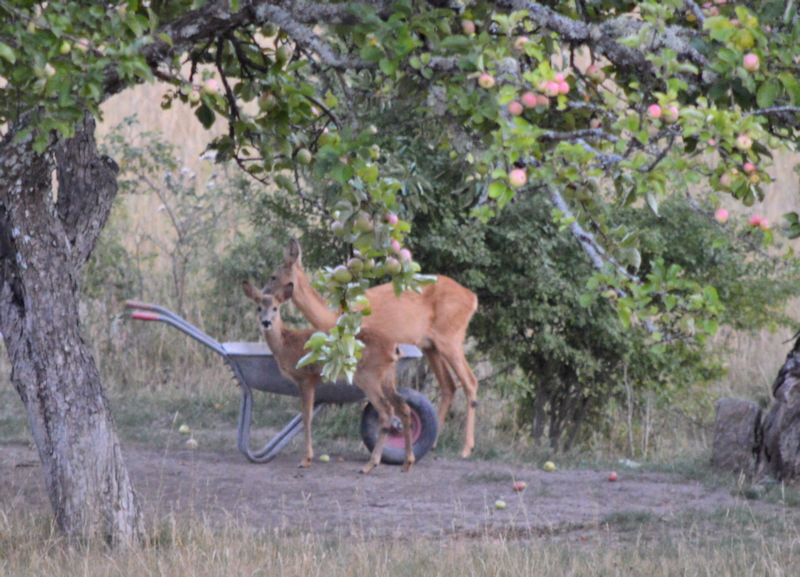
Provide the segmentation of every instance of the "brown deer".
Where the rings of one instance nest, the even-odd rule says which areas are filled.
[[[322,379],[320,365],[310,365],[298,368],[297,363],[307,352],[304,347],[313,330],[289,330],[284,327],[280,313],[280,306],[292,297],[294,287],[291,281],[277,288],[265,287],[264,292],[260,291],[248,282],[243,283],[244,294],[258,305],[260,330],[279,366],[281,373],[296,385],[300,394],[305,436],[305,455],[298,467],[309,467],[313,458],[311,426],[313,414],[315,390]],[[395,369],[398,356],[394,341],[363,329],[357,337],[365,344],[352,381],[360,388],[379,415],[379,433],[369,461],[362,469],[361,473],[369,473],[379,464],[382,451],[396,411],[402,423],[405,443],[405,455],[402,471],[409,471],[415,460],[411,435],[411,416],[409,407],[395,389]]]
[[[392,284],[387,283],[370,288],[366,293],[370,302],[371,314],[363,318],[363,329],[390,337],[394,343],[416,344],[424,353],[439,384],[441,397],[437,413],[440,431],[457,389],[450,368],[457,376],[465,392],[467,403],[465,438],[461,456],[467,458],[474,447],[474,433],[478,382],[464,355],[463,346],[468,325],[477,307],[477,295],[447,276],[437,275],[437,283],[424,286],[421,293],[407,291],[396,297]],[[330,330],[338,321],[338,314],[330,309],[326,301],[311,285],[302,265],[301,247],[297,240],[292,239],[284,252],[284,262],[271,277],[271,286],[278,287],[292,282],[294,288],[292,300],[314,327],[321,330]]]

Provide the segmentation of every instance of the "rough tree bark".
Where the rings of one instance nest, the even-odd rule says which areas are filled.
[[[88,115],[71,139],[56,141],[43,156],[33,152],[31,136],[16,140],[18,130],[10,130],[0,145],[0,324],[12,369],[11,380],[24,404],[44,471],[47,489],[58,525],[70,538],[100,538],[115,544],[136,540],[141,533],[141,520],[96,365],[82,337],[78,313],[79,287],[82,270],[107,219],[117,188],[115,162],[99,156],[94,136],[95,121]],[[57,187],[53,187],[53,170],[57,178]]]
[[[797,336],[794,344],[772,385],[773,403],[763,419],[763,438],[759,460],[759,470],[779,480],[796,480],[800,475],[800,340]]]

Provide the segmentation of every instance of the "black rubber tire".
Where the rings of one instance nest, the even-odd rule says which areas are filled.
[[[438,432],[438,419],[436,411],[433,406],[423,394],[415,390],[406,388],[399,388],[398,392],[408,405],[412,412],[412,427],[414,422],[419,423],[419,434],[413,445],[413,451],[416,461],[420,460],[433,446],[437,438]],[[376,410],[368,403],[363,409],[361,423],[361,433],[362,439],[367,448],[371,452],[375,446],[379,427],[379,418]],[[402,465],[405,457],[404,447],[391,447],[387,445],[383,448],[381,461],[386,464]]]

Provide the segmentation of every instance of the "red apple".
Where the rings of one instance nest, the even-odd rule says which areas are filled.
[[[761,226],[762,218],[758,215],[755,215],[751,216],[748,222],[750,226],[757,227]]]
[[[602,83],[605,79],[605,74],[601,67],[593,63],[586,69],[585,73],[591,82],[598,84]]]
[[[616,472],[612,471],[609,475],[608,478],[609,482],[613,482],[617,481],[618,477]]]
[[[476,31],[476,27],[474,22],[472,20],[464,19],[461,23],[462,32],[468,36],[474,35]]]
[[[400,263],[397,259],[393,257],[389,257],[386,261],[385,266],[387,272],[391,274],[398,274],[403,269]]]
[[[527,181],[527,175],[525,170],[521,168],[517,168],[510,171],[509,176],[509,181],[512,187],[516,188],[520,188],[524,186]]]
[[[478,78],[478,83],[481,87],[485,89],[489,89],[495,86],[495,80],[492,75],[487,73],[482,73]]]
[[[544,84],[543,89],[544,94],[549,97],[556,97],[559,93],[559,83],[555,81],[549,81]]]
[[[753,163],[749,162],[745,162],[743,166],[743,171],[747,174],[751,174],[757,171],[756,167]]]
[[[743,66],[747,71],[754,72],[758,70],[760,66],[760,61],[758,56],[754,53],[749,53],[744,56],[743,61]]]
[[[715,213],[715,218],[719,223],[723,224],[728,221],[729,215],[729,214],[727,210],[723,208],[719,208]]]
[[[346,284],[352,281],[352,273],[343,265],[338,265],[334,270],[332,274],[333,280],[341,284]]]
[[[536,95],[530,92],[527,92],[522,95],[521,100],[522,104],[527,108],[534,108],[537,104],[537,100]]]
[[[651,104],[647,109],[647,115],[652,119],[658,119],[662,116],[662,111],[661,107],[657,104]]]
[[[364,268],[364,261],[360,258],[354,256],[349,259],[347,265],[348,270],[355,274],[358,274],[362,272]]]
[[[673,105],[669,106],[663,111],[662,116],[665,123],[672,124],[678,121],[679,115],[679,111],[677,107]]]
[[[368,215],[364,213],[360,213],[357,217],[353,225],[353,230],[358,233],[364,234],[370,232],[375,228],[371,219]]]
[[[520,102],[515,100],[511,102],[506,106],[510,114],[514,116],[520,116],[524,111],[524,107]]]
[[[740,134],[742,135],[737,136],[735,143],[736,147],[740,150],[744,151],[749,150],[752,146],[753,142],[751,137],[745,134]]]

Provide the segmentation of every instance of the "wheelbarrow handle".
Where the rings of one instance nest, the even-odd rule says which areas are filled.
[[[154,305],[140,301],[134,300],[125,300],[125,307],[130,309],[149,310],[155,310],[155,305]]]
[[[162,320],[162,316],[157,313],[147,312],[138,310],[131,313],[131,318],[133,319],[147,321],[158,321]]]

